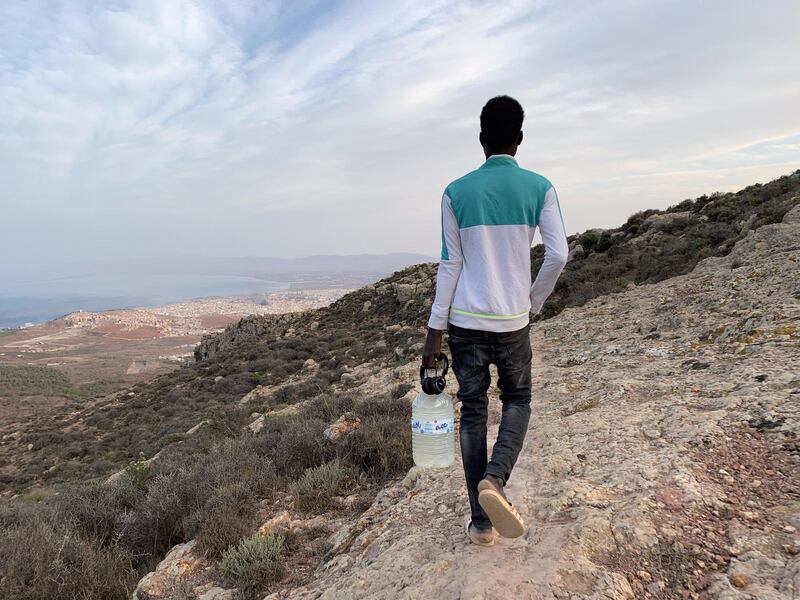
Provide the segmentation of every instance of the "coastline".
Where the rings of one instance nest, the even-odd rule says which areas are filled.
[[[325,288],[321,289],[284,290],[255,295],[198,298],[149,307],[95,311],[77,311],[46,322],[16,329],[0,329],[0,368],[37,367],[62,371],[75,386],[102,384],[104,389],[120,388],[174,369],[193,360],[193,349],[204,335],[218,331],[248,315],[300,312],[326,306],[351,290],[347,288]]]

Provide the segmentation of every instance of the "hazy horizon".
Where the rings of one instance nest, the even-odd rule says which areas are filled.
[[[293,257],[326,254],[439,253],[439,199],[447,183],[481,164],[483,157],[477,142],[479,110],[487,98],[503,92],[517,97],[526,109],[525,140],[518,155],[521,165],[546,175],[558,188],[568,232],[619,225],[636,210],[660,208],[713,191],[733,191],[755,182],[765,182],[800,167],[800,67],[799,4],[787,0],[761,5],[744,2],[471,2],[263,2],[149,1],[137,2],[4,2],[0,7],[0,187],[4,227],[0,253],[17,267],[157,255]]]
[[[374,255],[316,256],[291,259],[268,257],[226,257],[194,256],[97,260],[85,263],[55,264],[31,273],[23,269],[10,270],[8,265],[0,265],[0,329],[47,321],[78,310],[94,311],[163,305],[195,298],[256,296],[297,286],[301,289],[316,288],[359,287],[416,263],[434,259],[423,255],[403,253]]]
[[[189,273],[212,274],[234,274],[243,272],[249,275],[252,271],[260,269],[263,273],[278,274],[295,274],[303,271],[330,272],[365,269],[375,271],[382,271],[391,266],[401,267],[422,262],[437,261],[436,257],[415,253],[398,253],[337,255],[332,254],[291,257],[257,256],[222,256],[195,254],[109,258],[98,258],[82,261],[52,261],[31,265],[21,265],[8,262],[0,264],[0,276],[6,281],[41,281],[55,277],[71,277],[109,273],[117,273],[122,268],[129,274],[173,274]]]

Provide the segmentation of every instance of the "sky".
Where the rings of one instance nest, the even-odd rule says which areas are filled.
[[[638,209],[661,208],[713,191],[732,191],[800,169],[800,3],[793,1],[498,1],[361,2],[150,0],[131,2],[3,0],[0,4],[0,255],[3,263],[25,264],[160,255],[269,256],[293,257],[324,253],[438,252],[440,198],[447,183],[482,164],[478,119],[484,101],[500,93],[515,96],[527,110],[519,164],[547,176],[558,190],[568,233],[618,225]]]

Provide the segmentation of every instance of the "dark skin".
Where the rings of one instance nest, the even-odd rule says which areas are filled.
[[[439,330],[428,328],[427,337],[422,352],[422,365],[427,368],[432,368],[436,367],[437,357],[441,356],[442,350],[443,330]],[[515,143],[505,147],[491,147],[485,143],[484,136],[482,132],[479,136],[480,143],[483,148],[484,154],[487,159],[493,155],[502,154],[515,156],[523,139],[523,134],[521,130]]]

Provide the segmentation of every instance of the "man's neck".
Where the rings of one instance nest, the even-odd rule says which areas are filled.
[[[493,156],[506,156],[514,158],[517,151],[516,146],[511,148],[497,149],[485,149],[485,155],[487,159]]]

